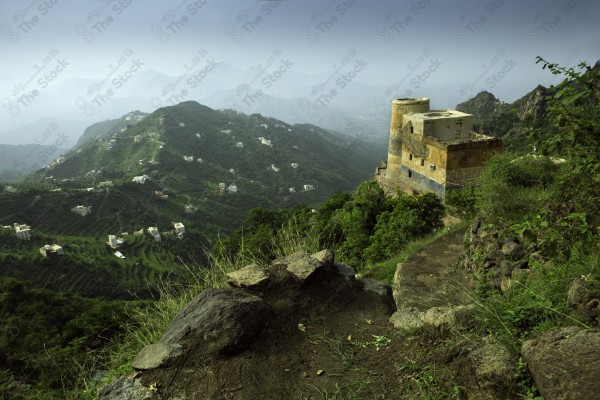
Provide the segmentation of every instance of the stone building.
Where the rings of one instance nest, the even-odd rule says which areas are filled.
[[[477,181],[487,160],[493,155],[502,151],[502,143],[500,139],[473,132],[473,116],[456,110],[446,110],[434,111],[429,108],[429,98],[393,99],[387,162],[378,167],[375,178],[386,188],[392,189],[400,188],[408,192],[433,192],[443,197],[448,191],[462,188],[466,185]]]

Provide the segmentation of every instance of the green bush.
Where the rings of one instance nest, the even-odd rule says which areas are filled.
[[[545,157],[535,157],[527,156],[521,157],[508,153],[503,153],[490,158],[481,176],[479,195],[476,206],[486,221],[494,223],[501,222],[507,223],[518,222],[529,215],[535,215],[544,205],[553,191],[556,179],[561,167]]]

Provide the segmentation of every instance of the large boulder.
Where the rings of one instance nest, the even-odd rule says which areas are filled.
[[[334,253],[329,249],[325,249],[313,254],[312,253],[312,257],[324,265],[330,267],[334,265]]]
[[[484,399],[487,398],[491,399],[508,398],[510,392],[514,391],[514,379],[516,375],[515,363],[509,350],[502,344],[490,337],[485,337],[479,345],[474,347],[468,356],[472,363],[478,387],[481,394],[480,398]]]
[[[211,351],[218,351],[225,354],[233,354],[243,351],[259,337],[267,327],[271,313],[270,307],[260,298],[241,289],[231,288],[207,289],[190,301],[174,319],[167,331],[160,341],[167,344],[180,344],[186,347],[191,347],[199,344],[204,348]]]
[[[464,231],[456,230],[439,238],[410,255],[401,263],[397,265],[392,288],[397,309],[414,307],[424,312],[432,307],[466,304],[470,303],[471,299],[468,293],[473,285],[468,272],[464,270],[455,268],[461,259],[464,250],[463,241]]]
[[[393,324],[395,328],[401,331],[401,332],[408,333],[420,331],[423,327],[423,318],[425,313],[413,307],[398,310],[391,315],[389,322]]]
[[[524,359],[527,363],[532,376],[541,395],[548,400],[586,399],[599,398],[600,390],[600,331],[596,329],[587,329],[579,327],[553,328],[542,334],[539,338],[524,342],[521,349]]]
[[[422,319],[425,331],[434,335],[445,336],[454,331],[463,330],[467,330],[473,327],[475,321],[474,317],[475,311],[475,306],[471,304],[469,305],[449,306],[437,307],[433,307],[426,311]]]
[[[600,308],[600,281],[593,276],[582,276],[574,279],[569,286],[567,300],[569,307],[576,309],[596,309]]]

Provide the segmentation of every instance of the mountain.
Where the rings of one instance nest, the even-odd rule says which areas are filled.
[[[29,173],[42,167],[48,164],[62,154],[67,152],[68,148],[60,147],[53,145],[31,144],[23,145],[8,145],[0,144],[0,182],[14,182],[19,180]]]
[[[508,150],[519,152],[531,151],[533,144],[528,134],[530,128],[541,128],[545,135],[557,134],[555,127],[551,126],[547,118],[547,97],[554,96],[557,91],[555,85],[549,88],[539,85],[531,91],[512,103],[506,103],[499,100],[493,95],[486,91],[478,93],[475,97],[457,105],[456,109],[474,115],[474,129],[488,135],[502,138],[504,147]],[[583,72],[596,80],[594,72],[600,69],[600,61],[598,61],[591,70]],[[576,85],[573,80],[566,85]]]
[[[32,174],[12,192],[0,193],[0,224],[7,226],[16,223],[30,225],[34,235],[31,243],[14,242],[0,251],[0,257],[11,264],[0,273],[42,283],[57,290],[67,290],[90,296],[128,297],[132,293],[149,295],[148,288],[170,275],[183,276],[182,261],[203,263],[204,251],[215,239],[231,233],[240,226],[247,211],[255,206],[274,209],[302,204],[315,206],[337,191],[351,191],[372,174],[372,167],[386,156],[385,142],[369,142],[306,124],[293,125],[257,114],[247,115],[231,110],[215,110],[191,101],[159,109],[152,114],[130,113],[119,119],[98,123],[88,128],[80,144],[47,167]],[[63,246],[66,255],[59,260],[47,260],[39,255],[38,247],[55,243]],[[106,244],[108,234],[122,236],[124,260],[117,258]],[[159,243],[147,235],[135,236],[134,232],[156,226],[163,236]],[[181,222],[185,227],[185,234],[180,241],[173,233],[173,222]],[[81,217],[72,210],[77,206],[84,206],[90,212]],[[143,184],[132,181],[135,176],[142,177]]]
[[[503,138],[504,149],[521,152],[530,150],[531,144],[527,134],[528,128],[541,127],[546,123],[546,96],[553,93],[553,89],[547,89],[539,84],[534,90],[512,103],[506,103],[499,100],[492,94],[486,91],[480,92],[473,98],[457,105],[457,110],[473,114],[474,118],[474,130],[495,137]]]

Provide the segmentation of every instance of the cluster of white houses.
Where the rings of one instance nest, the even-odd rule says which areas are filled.
[[[32,236],[30,226],[23,224],[15,223],[12,225],[2,225],[1,228],[13,230],[18,239],[23,240],[31,240]],[[64,253],[63,247],[57,244],[47,244],[39,248],[40,254],[44,257],[60,256],[65,254]],[[124,243],[123,237],[116,238],[118,237],[115,235],[108,235],[108,239],[107,243],[111,248],[115,250],[115,255],[120,258],[125,258],[125,256],[119,251],[117,249]],[[179,222],[173,222],[172,225],[173,229],[172,232],[179,239],[183,239],[185,232],[185,227],[183,223]],[[150,227],[145,230],[156,241],[161,242],[161,234],[157,227]],[[143,228],[133,233],[136,237],[144,234],[144,228]],[[126,232],[121,234],[123,236],[129,235]]]
[[[138,231],[134,231],[133,234],[135,236],[141,236],[146,233],[154,239],[155,241],[160,242],[162,238],[161,233],[156,226],[145,228],[147,229],[142,228]],[[173,222],[172,225],[173,229],[172,232],[176,235],[178,239],[183,239],[185,232],[185,227],[183,223],[179,222]],[[111,248],[115,249],[124,243],[124,239],[122,237],[117,239],[116,235],[108,235],[108,239],[107,243]],[[127,236],[129,233],[123,233],[122,236]]]

